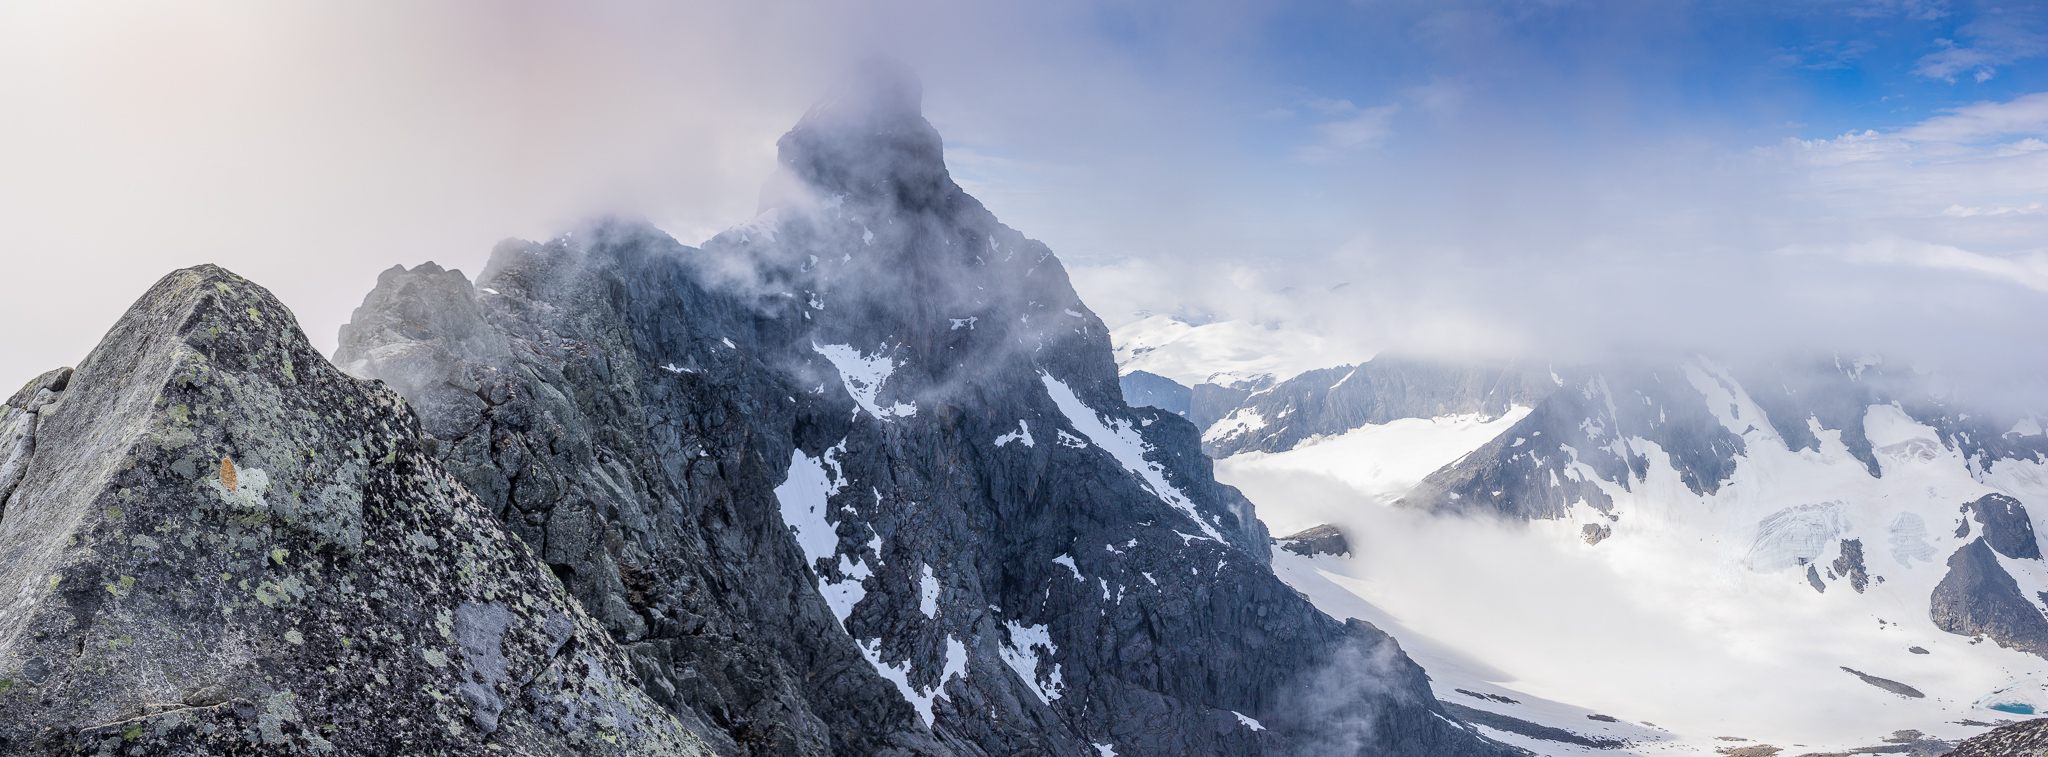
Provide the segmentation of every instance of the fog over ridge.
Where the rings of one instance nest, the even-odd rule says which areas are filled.
[[[2031,9],[1863,2],[1644,9],[1624,3],[1386,3],[1362,6],[1052,2],[1021,10],[902,0],[855,3],[512,3],[150,6],[112,1],[15,4],[0,13],[0,92],[14,108],[0,126],[0,219],[18,281],[0,314],[37,325],[0,338],[0,379],[19,380],[75,359],[150,279],[175,265],[217,260],[276,288],[323,349],[379,269],[429,260],[475,272],[500,237],[547,238],[596,214],[644,215],[688,245],[752,217],[776,138],[850,62],[884,50],[919,70],[953,176],[1003,220],[1061,254],[1085,300],[1113,327],[1147,312],[1264,323],[1406,353],[1590,361],[1653,349],[1752,358],[1865,352],[1999,381],[2038,374],[2048,268],[2048,94],[2039,51],[2015,41],[2048,28]],[[1727,31],[1748,24],[1774,29],[1778,39],[1753,41]],[[1860,89],[1827,76],[1848,70],[1876,83]]]

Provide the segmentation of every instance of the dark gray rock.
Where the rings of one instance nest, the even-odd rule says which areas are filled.
[[[2007,460],[2028,462],[2048,459],[2048,437],[2006,433],[2021,416],[1958,402],[1927,376],[1886,374],[1880,365],[1766,365],[1706,370],[1645,359],[1635,363],[1560,368],[1555,375],[1562,388],[1537,400],[1530,415],[1487,445],[1430,475],[1401,501],[1406,505],[1451,512],[1489,512],[1516,518],[1561,518],[1568,504],[1582,500],[1601,510],[1612,506],[1608,496],[1583,474],[1632,491],[1646,476],[1648,460],[1636,439],[1651,442],[1666,453],[1683,483],[1696,494],[1714,494],[1747,449],[1738,431],[1772,430],[1789,450],[1819,449],[1814,429],[1840,432],[1842,441],[1874,477],[1883,474],[1877,453],[1863,433],[1863,420],[1872,404],[1895,404],[1916,421],[1934,428],[1944,448],[1958,451],[1979,470],[1990,470]],[[1733,425],[1726,425],[1706,400],[1709,391],[1717,395],[1743,393],[1764,412],[1746,412],[1734,404],[1718,409]],[[1264,433],[1281,437],[1289,432],[1267,428]],[[1695,381],[1713,382],[1710,391],[1695,385]],[[2031,538],[2016,533],[2013,547]],[[2008,524],[2025,521],[1999,514]]]
[[[1936,626],[1947,632],[1968,636],[1985,635],[2005,647],[2048,657],[2048,620],[2022,593],[2017,583],[2002,567],[1984,538],[1979,537],[1957,551],[1948,561],[1949,571],[1930,596],[1930,615]]]
[[[1612,536],[1612,527],[1606,524],[1594,523],[1583,524],[1581,531],[1581,538],[1589,546],[1595,546]]]
[[[206,755],[335,752],[346,754],[708,755],[701,742],[639,688],[623,653],[533,555],[431,457],[416,423],[398,394],[334,370],[305,340],[289,312],[262,288],[214,266],[173,272],[148,291],[65,381],[41,381],[63,391],[39,406],[33,451],[0,523],[0,581],[11,587],[0,616],[0,754]]]
[[[0,517],[4,517],[6,504],[15,488],[24,476],[35,445],[35,435],[45,408],[54,411],[54,406],[67,386],[73,370],[67,367],[46,372],[30,382],[0,406]]]
[[[1120,384],[1126,403],[1132,407],[1155,407],[1184,416],[1189,415],[1192,399],[1192,390],[1172,380],[1144,371],[1133,371],[1120,377]]]
[[[1944,757],[2034,757],[2048,750],[2048,718],[2038,718],[2002,726],[1963,741],[1953,750],[1946,753]]]
[[[1618,749],[1626,746],[1627,742],[1623,740],[1593,737],[1560,728],[1547,726],[1510,716],[1446,701],[1443,706],[1452,714],[1465,721],[1536,739],[1599,749]]]
[[[1293,534],[1275,539],[1274,543],[1284,550],[1300,555],[1311,557],[1320,554],[1338,556],[1345,556],[1351,554],[1348,541],[1341,529],[1331,524],[1322,524]]]
[[[1205,430],[1232,412],[1255,414],[1264,422],[1261,427],[1240,433],[1216,433],[1207,440],[1211,455],[1222,457],[1246,451],[1283,452],[1314,435],[1334,435],[1368,424],[1383,424],[1400,418],[1427,418],[1468,413],[1495,419],[1517,404],[1530,405],[1558,389],[1545,372],[1513,364],[1467,365],[1383,355],[1361,365],[1310,371],[1270,387],[1256,386],[1233,389],[1196,387],[1194,421]]]
[[[2040,560],[2042,556],[2031,521],[2024,507],[2018,500],[2002,494],[1992,493],[1961,507],[1967,518],[1974,519],[1981,527],[1982,539],[1996,552],[2010,558]]]
[[[1254,392],[1270,387],[1273,383],[1270,377],[1261,377],[1227,386],[1213,383],[1202,383],[1190,388],[1190,408],[1186,416],[1198,429],[1208,429],[1224,417],[1240,408]],[[1228,456],[1209,448],[1210,453],[1217,457]]]
[[[1632,490],[1646,474],[1649,460],[1636,440],[1652,441],[1667,453],[1682,482],[1695,493],[1712,494],[1733,473],[1736,458],[1746,450],[1744,440],[1721,423],[1681,367],[1609,368],[1596,373],[1581,369],[1558,370],[1555,390],[1535,403],[1530,414],[1496,439],[1429,476],[1401,500],[1399,504],[1444,512],[1487,512],[1519,518],[1562,518],[1572,503],[1582,501],[1602,511],[1612,509],[1612,499],[1582,470],[1591,469],[1593,477]]]
[[[1869,577],[1864,562],[1862,546],[1860,539],[1840,540],[1839,556],[1831,565],[1832,575],[1848,579],[1853,590],[1860,594],[1864,592],[1869,582]]]
[[[1864,682],[1892,693],[1909,698],[1924,698],[1925,694],[1908,685],[1892,680],[1870,675],[1847,667],[1840,667],[1843,671],[1848,672]]]
[[[725,754],[1096,755],[1098,743],[1125,755],[1379,754],[1484,755],[1509,751],[1444,717],[1419,669],[1388,636],[1362,622],[1336,623],[1278,580],[1267,567],[1269,539],[1240,494],[1214,482],[1195,427],[1171,412],[1125,404],[1104,326],[1078,299],[1050,250],[1001,224],[946,176],[938,135],[917,112],[916,81],[884,62],[842,85],[779,142],[784,173],[764,191],[764,215],[693,250],[640,223],[608,222],[546,244],[503,243],[473,288],[457,273],[428,267],[388,272],[345,331],[336,362],[414,396],[445,464],[544,559],[632,656],[646,690],[684,720],[719,730],[713,746]]]

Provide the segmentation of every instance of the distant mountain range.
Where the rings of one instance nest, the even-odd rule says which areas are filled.
[[[1498,535],[1491,523],[1528,523],[1506,537],[1531,549],[1583,551],[1594,575],[1645,591],[1699,591],[1702,598],[1727,596],[1787,627],[1724,630],[1762,644],[1778,631],[1840,641],[1814,650],[1787,636],[1782,652],[1805,660],[1776,685],[1840,699],[1839,712],[1867,706],[1868,737],[1843,747],[1878,746],[1893,730],[1916,730],[1927,752],[2007,718],[2048,712],[2048,569],[2038,545],[2038,514],[2048,511],[2048,438],[2030,409],[1965,403],[1938,376],[1903,370],[1875,358],[1729,366],[1701,357],[1602,365],[1446,362],[1381,355],[1363,363],[1250,375],[1230,368],[1254,364],[1261,340],[1201,345],[1200,352],[1230,359],[1179,364],[1179,376],[1214,372],[1224,380],[1184,385],[1148,370],[1145,357],[1173,349],[1156,317],[1115,333],[1151,350],[1122,350],[1126,398],[1178,411],[1203,429],[1203,449],[1218,459],[1219,478],[1242,487],[1281,533],[1320,521],[1385,524],[1416,517],[1473,531],[1474,546]],[[1514,656],[1481,656],[1499,669],[1458,677],[1459,650],[1399,623],[1428,627],[1435,609],[1420,602],[1377,608],[1374,570],[1389,566],[1346,557],[1281,553],[1274,562],[1283,577],[1334,615],[1381,622],[1431,670],[1438,696],[1458,704],[1467,719],[1534,751],[1563,754],[1587,747],[1559,734],[1642,744],[1708,743],[1722,734],[1622,728],[1564,703],[1523,704],[1558,681],[1522,679]],[[1404,537],[1378,528],[1351,544],[1366,551]],[[1783,729],[1810,745],[1834,732],[1817,726]],[[1555,584],[1543,589],[1564,605],[1587,587]],[[1331,482],[1309,497],[1280,478]],[[1503,556],[1494,573],[1540,567]],[[1770,728],[1766,723],[1723,722],[1725,730]],[[1610,690],[1644,684],[1617,680]]]

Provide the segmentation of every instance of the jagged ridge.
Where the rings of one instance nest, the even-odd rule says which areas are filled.
[[[217,267],[203,266],[167,275],[130,310],[73,373],[39,378],[7,412],[34,411],[33,440],[19,480],[0,519],[0,579],[13,589],[0,609],[0,754],[87,753],[137,755],[345,753],[697,755],[708,751],[669,714],[639,690],[620,650],[528,552],[428,455],[416,423],[396,393],[340,374],[310,347],[286,309],[265,290]]]

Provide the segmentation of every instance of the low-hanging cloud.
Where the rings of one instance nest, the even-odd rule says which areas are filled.
[[[283,5],[228,1],[202,7],[102,0],[0,7],[0,166],[0,236],[11,248],[0,320],[38,325],[0,334],[0,381],[75,361],[148,282],[175,266],[217,261],[277,290],[323,348],[382,268],[431,260],[475,272],[500,237],[547,238],[595,214],[643,215],[691,245],[754,215],[777,138],[854,59],[888,51],[919,70],[956,179],[1004,220],[1063,256],[1084,298],[1113,326],[1150,312],[1253,321],[1357,341],[1364,348],[1470,355],[1535,354],[1564,361],[1652,343],[1681,349],[1925,352],[1947,363],[2032,369],[2030,351],[1992,348],[2038,342],[2045,313],[2033,282],[2048,226],[2043,117],[2047,94],[2005,97],[1805,140],[1658,99],[1711,52],[1687,47],[1700,18],[1629,3],[1398,2],[1334,9],[1309,4],[1045,2],[1019,7],[894,0],[657,4],[625,0]],[[1843,3],[1869,22],[1978,24],[1971,8],[1924,2]],[[1293,65],[1296,44],[1352,49],[1362,73]],[[1358,37],[1333,42],[1297,32],[1315,24]],[[1870,49],[1831,32],[1831,49]],[[1881,45],[1842,62],[1854,66],[1886,52]]]

